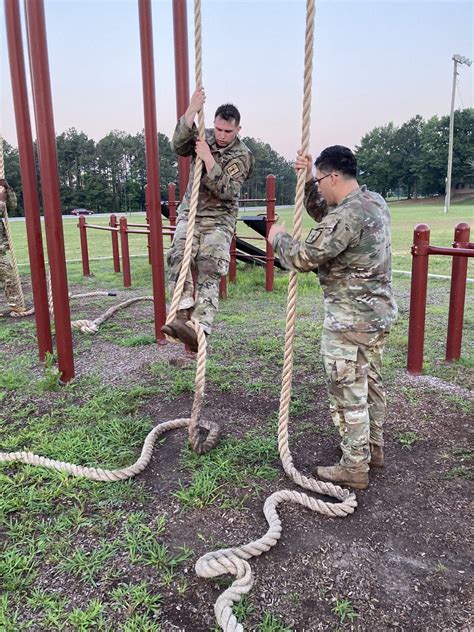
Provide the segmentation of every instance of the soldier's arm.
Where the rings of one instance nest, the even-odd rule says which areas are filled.
[[[318,227],[311,230],[305,241],[294,240],[289,234],[281,232],[276,235],[273,244],[274,249],[282,264],[285,268],[293,271],[306,272],[316,269],[320,265],[338,256],[353,242],[360,230],[359,222],[353,222],[350,226],[348,220],[340,213],[331,213],[322,220]]]
[[[253,156],[250,154],[242,154],[232,159],[223,169],[217,161],[213,167],[202,179],[202,183],[215,195],[221,199],[226,200],[232,200],[239,197],[242,183],[251,175],[253,168]]]
[[[195,142],[198,136],[198,131],[196,125],[193,123],[191,127],[187,123],[184,114],[179,120],[175,129],[171,143],[171,147],[174,152],[181,156],[189,156],[194,154],[195,146]]]
[[[308,213],[315,221],[320,222],[328,214],[328,206],[326,200],[321,195],[315,179],[313,178],[305,183],[305,202],[304,200],[305,207]]]

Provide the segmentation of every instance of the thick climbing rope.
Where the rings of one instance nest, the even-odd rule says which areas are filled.
[[[204,397],[206,358],[206,338],[204,332],[199,323],[191,318],[187,323],[196,333],[198,341],[198,347],[196,368],[195,393],[188,430],[190,444],[195,452],[200,453],[208,452],[217,443],[220,433],[220,427],[211,421],[204,425],[200,423],[200,413]],[[171,323],[175,318],[182,295],[186,278],[190,269],[195,225],[203,164],[201,159],[197,155],[195,159],[194,174],[187,223],[187,230],[182,262],[178,278],[175,286],[167,320],[167,324]],[[195,79],[196,89],[202,87],[202,34],[201,5],[200,0],[195,0],[194,7],[195,29]],[[198,114],[198,133],[200,138],[205,138],[204,112],[202,107]],[[201,427],[210,428],[207,437],[203,437]],[[174,338],[167,336],[168,341],[177,342]]]
[[[101,468],[86,467],[60,461],[54,460],[28,452],[22,451],[8,453],[0,452],[0,462],[19,462],[27,464],[40,466],[58,471],[66,472],[77,477],[84,477],[88,479],[98,481],[113,482],[130,478],[135,476],[145,469],[151,458],[154,444],[159,436],[166,431],[187,426],[188,419],[177,419],[160,424],[151,430],[145,439],[139,459],[133,464],[123,469],[109,470]]]
[[[6,202],[0,202],[0,221],[2,221],[5,229],[5,233],[7,238],[11,263],[14,275],[14,281],[16,293],[18,297],[18,307],[24,309],[25,307],[24,297],[16,258],[13,243],[9,222]],[[3,148],[3,139],[0,135],[0,179],[5,179],[4,151]]]
[[[206,338],[204,332],[197,322],[190,321],[187,323],[195,329],[198,340],[195,385],[195,394],[190,418],[182,418],[161,423],[154,428],[146,437],[140,458],[132,465],[124,469],[108,470],[80,466],[50,459],[28,452],[0,453],[0,462],[19,462],[67,472],[74,476],[80,476],[99,481],[115,481],[130,478],[143,471],[150,459],[155,441],[165,431],[188,426],[190,442],[194,450],[199,453],[208,452],[218,441],[220,430],[216,423],[200,420],[200,412],[204,396],[206,353]],[[197,157],[193,184],[184,257],[169,313],[168,322],[172,321],[175,316],[184,285],[186,274],[189,268],[202,167],[202,161]],[[153,296],[131,298],[123,304],[112,307],[100,317],[94,320],[75,321],[71,324],[86,332],[95,333],[100,325],[118,310],[140,300],[153,300]],[[202,86],[202,60],[200,3],[196,0],[195,9],[196,22],[199,26],[196,30],[196,84]],[[202,110],[199,114],[199,134],[204,137],[204,116]],[[48,283],[48,300],[51,311],[52,305],[51,284]]]
[[[95,334],[98,330],[101,324],[102,324],[110,318],[118,311],[126,308],[140,301],[152,301],[154,300],[153,296],[143,296],[131,298],[121,303],[111,307],[100,316],[93,320],[84,319],[80,320],[71,321],[71,327],[74,329],[78,329],[84,333]]]
[[[296,317],[297,273],[291,273],[289,282],[284,360],[279,416],[278,441],[279,451],[284,470],[293,481],[305,489],[336,498],[339,502],[326,502],[293,490],[281,490],[271,495],[264,504],[264,512],[269,528],[264,536],[252,542],[238,547],[223,549],[205,554],[195,563],[198,576],[211,578],[226,574],[236,575],[235,581],[216,601],[215,612],[218,623],[225,632],[243,632],[243,627],[236,619],[232,611],[232,605],[251,589],[253,580],[250,566],[247,560],[266,552],[278,542],[282,528],[276,508],[283,501],[293,502],[330,517],[344,517],[353,513],[358,504],[354,494],[338,486],[302,476],[294,467],[288,444],[289,406],[291,395],[293,357],[293,345]],[[158,424],[146,437],[140,457],[134,464],[123,469],[111,470],[79,466],[49,459],[27,452],[0,453],[0,462],[19,462],[38,465],[99,481],[115,481],[133,477],[144,469],[149,462],[156,439],[167,430],[188,427],[194,422],[199,436],[199,427],[209,430],[206,440],[199,443],[198,452],[205,452],[216,443],[215,428],[199,420],[199,415],[204,393],[206,349],[206,340],[202,328],[193,321],[188,321],[196,330],[198,338],[198,347],[195,396],[190,419],[182,418]],[[301,145],[305,154],[309,145],[309,136],[314,22],[314,0],[307,0],[302,141]],[[202,167],[201,161],[196,159],[187,237],[183,262],[169,314],[169,322],[175,317],[190,259],[199,184]],[[294,238],[299,240],[301,233],[305,173],[300,171],[295,195]],[[201,21],[200,0],[195,0],[196,56],[196,86],[202,86],[201,63]],[[200,112],[199,123],[199,133],[204,134],[204,118]]]
[[[109,308],[108,310],[94,320],[86,319],[71,321],[71,325],[72,329],[78,329],[84,333],[95,334],[101,325],[114,315],[118,311],[141,301],[153,301],[153,296],[141,296],[132,298]],[[97,290],[89,292],[73,295],[69,292],[69,299],[77,299],[89,297],[106,296],[116,296],[115,292]],[[54,317],[54,306],[50,270],[47,275],[47,283],[48,305],[51,317]]]
[[[290,479],[298,485],[313,492],[333,497],[341,502],[335,503],[318,500],[296,491],[282,490],[271,495],[265,502],[264,513],[269,526],[267,533],[261,538],[250,543],[237,547],[218,550],[204,555],[196,562],[195,569],[198,576],[212,578],[225,574],[234,574],[236,578],[232,585],[217,599],[214,608],[217,621],[224,632],[243,632],[243,627],[237,620],[232,611],[232,605],[240,600],[242,596],[250,591],[253,580],[250,566],[246,560],[266,552],[277,543],[281,534],[281,523],[276,509],[279,503],[286,501],[298,503],[312,510],[331,517],[344,517],[353,513],[357,505],[355,494],[335,485],[304,476],[294,466],[288,443],[289,408],[291,397],[294,337],[295,333],[298,274],[292,271],[289,278],[283,371],[279,413],[278,438],[279,452],[283,467]],[[302,139],[301,146],[304,154],[308,152],[310,132],[311,94],[315,0],[306,0],[306,21]],[[295,197],[295,204],[293,234],[294,239],[301,239],[302,217],[304,205],[305,171],[301,170],[298,175]]]

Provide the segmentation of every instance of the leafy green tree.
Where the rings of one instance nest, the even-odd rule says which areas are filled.
[[[426,195],[439,194],[444,193],[445,189],[445,181],[447,165],[448,149],[449,121],[447,127],[444,123],[438,116],[432,116],[425,124],[422,130],[421,137],[421,156],[419,172],[422,190]]]
[[[389,190],[397,186],[399,179],[397,176],[396,165],[397,158],[395,148],[395,143],[396,129],[393,123],[391,122],[384,126],[374,128],[371,132],[365,134],[355,152],[357,158],[361,182],[367,184],[368,188],[378,192],[385,198]]]
[[[159,146],[160,170],[160,182],[161,200],[168,200],[168,184],[172,182],[177,184],[178,178],[178,166],[177,155],[172,150],[170,141],[166,135],[160,133],[158,134]]]
[[[421,157],[421,134],[424,123],[423,119],[419,114],[411,119],[396,130],[394,136],[393,159],[393,167],[399,184],[406,188],[408,198],[412,197],[417,198],[418,194],[418,184],[422,160]]]
[[[254,171],[250,178],[245,182],[242,188],[242,198],[246,197],[250,199],[262,198],[266,198],[266,179],[269,174],[273,174],[276,178],[275,186],[276,192],[276,204],[292,204],[294,200],[294,196],[296,183],[296,175],[293,168],[292,163],[276,152],[269,144],[250,137],[246,137],[242,139],[252,152],[255,159],[255,166]]]
[[[122,131],[113,130],[97,143],[97,167],[107,187],[107,196],[104,202],[108,205],[107,212],[119,212],[124,209],[126,197],[126,187],[123,186],[126,181],[127,171],[126,148],[131,136]]]
[[[59,177],[61,193],[62,206],[67,210],[75,206],[83,207],[86,202],[86,191],[84,186],[85,176],[93,170],[95,161],[95,144],[93,140],[88,138],[83,132],[79,132],[73,127],[56,137]]]

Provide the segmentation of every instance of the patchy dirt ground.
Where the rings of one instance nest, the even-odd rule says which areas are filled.
[[[271,551],[250,561],[256,581],[249,595],[253,609],[245,620],[244,629],[256,631],[265,611],[280,618],[288,629],[303,632],[347,630],[412,632],[474,630],[471,607],[472,567],[472,493],[467,468],[472,449],[468,436],[472,430],[473,394],[469,389],[438,378],[408,376],[398,369],[387,382],[386,464],[383,469],[370,471],[370,489],[357,493],[358,507],[354,515],[345,519],[330,519],[295,505],[281,504],[279,511],[283,525],[282,538]],[[277,459],[272,463],[281,472],[276,480],[262,483],[257,494],[244,501],[242,509],[215,507],[184,509],[173,493],[191,477],[180,461],[186,439],[185,431],[169,432],[163,444],[156,447],[150,464],[138,479],[154,498],[146,507],[147,515],[167,515],[166,541],[171,549],[187,544],[194,554],[180,569],[189,584],[184,598],[174,589],[160,589],[163,598],[160,622],[162,631],[207,632],[215,628],[213,604],[227,582],[198,579],[192,566],[199,556],[222,546],[236,546],[261,537],[268,528],[262,510],[264,499],[278,489],[297,489],[284,475]],[[190,363],[178,345],[123,347],[100,334],[75,355],[78,377],[92,370],[108,385],[153,384],[150,366],[159,361]],[[311,377],[310,410],[295,415],[290,424],[290,443],[295,465],[306,475],[318,464],[332,464],[338,460],[338,440],[331,428],[326,393],[320,374]],[[241,437],[258,427],[278,409],[278,393],[251,393],[241,385],[224,393],[213,383],[207,385],[203,418],[222,424],[224,437]],[[77,603],[105,595],[115,586],[113,578],[92,587],[44,568],[37,585],[74,597]],[[185,392],[171,401],[157,397],[147,401],[144,414],[151,414],[157,423],[189,415],[193,396]],[[143,331],[143,323],[149,321],[149,305],[132,307],[125,318],[132,333]],[[342,620],[332,610],[342,599],[350,600],[356,616]],[[226,322],[220,322],[214,334],[216,340],[226,335]],[[295,377],[295,384],[301,385],[309,377],[301,370]],[[114,524],[107,529],[107,538],[113,540],[119,527]],[[143,508],[139,502],[130,501],[128,511]],[[148,579],[133,576],[133,571],[123,562],[130,579]],[[234,493],[245,496],[246,490],[239,487]],[[81,334],[75,334],[75,341],[85,341]],[[279,380],[279,367],[275,366],[275,380]],[[92,311],[101,312],[99,304]]]

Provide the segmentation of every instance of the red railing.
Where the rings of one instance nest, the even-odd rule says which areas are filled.
[[[111,235],[112,247],[112,255],[114,271],[118,273],[122,270],[124,287],[131,287],[131,273],[130,256],[128,235],[133,234],[147,235],[147,247],[149,264],[151,260],[150,235],[148,220],[148,188],[145,186],[145,196],[146,224],[128,222],[127,217],[122,217],[118,220],[116,214],[111,214],[108,226],[87,223],[85,216],[79,217],[78,227],[80,232],[81,255],[83,272],[83,276],[91,276],[87,233],[88,229],[108,231]],[[261,260],[266,262],[266,291],[272,291],[274,286],[274,254],[273,249],[266,239],[260,236],[246,236],[245,240],[265,241],[265,252],[261,255],[248,255],[237,252],[236,243],[236,236],[235,234],[230,247],[229,279],[232,284],[236,279],[236,264],[237,256],[251,260]],[[275,221],[275,176],[268,175],[266,185],[266,198],[240,200],[244,202],[264,202],[266,206],[266,235]],[[179,202],[175,195],[175,183],[169,183],[168,190],[169,224],[162,224],[162,236],[169,236],[171,243],[176,225],[176,212]],[[222,277],[220,284],[220,298],[227,298],[227,277]],[[121,247],[121,258],[119,250],[119,234]]]
[[[412,249],[412,269],[408,342],[407,365],[408,371],[413,374],[418,374],[422,373],[426,311],[426,304],[428,280],[428,261],[430,255],[450,256],[453,258],[451,279],[450,300],[446,349],[446,361],[459,360],[461,353],[461,348],[467,276],[467,258],[474,256],[474,244],[469,242],[470,229],[469,225],[463,222],[458,224],[455,229],[453,248],[434,247],[430,245],[430,228],[425,224],[420,224],[415,227]]]

